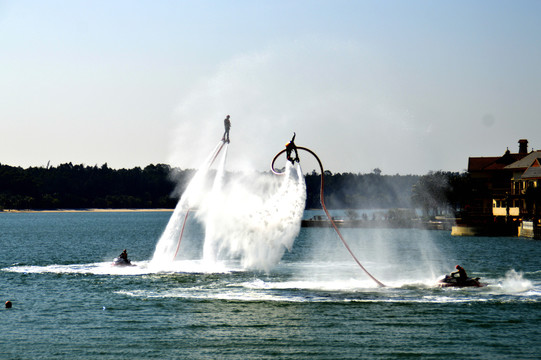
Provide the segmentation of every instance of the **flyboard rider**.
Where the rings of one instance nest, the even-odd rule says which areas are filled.
[[[289,160],[293,165],[295,161],[298,162],[300,161],[297,148],[294,142],[296,134],[294,131],[294,134],[291,140],[291,141],[286,144],[286,154],[287,160]],[[291,157],[291,153],[294,149],[295,153],[295,158],[293,158]]]
[[[225,119],[224,120],[224,126],[225,130],[224,134],[222,138],[222,141],[229,143],[230,143],[229,135],[230,127],[231,129],[230,115],[227,115]]]

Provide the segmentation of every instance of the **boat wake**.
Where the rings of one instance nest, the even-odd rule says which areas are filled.
[[[242,271],[240,264],[233,261],[225,262],[214,262],[210,264],[204,262],[200,260],[180,260],[178,261],[170,262],[159,266],[155,263],[151,261],[132,261],[133,266],[115,266],[110,262],[100,262],[84,264],[69,264],[65,265],[57,264],[43,266],[29,265],[15,265],[2,269],[2,271],[21,273],[30,273],[41,274],[45,273],[64,274],[112,275],[138,275],[188,273],[207,273],[212,274],[229,273],[237,271]]]
[[[524,274],[520,272],[513,270],[509,270],[506,274],[505,278],[497,280],[494,285],[490,286],[490,290],[497,294],[525,294],[529,292],[538,293],[541,289],[537,286],[538,290],[536,290],[536,287],[533,282],[529,280],[524,278]]]
[[[174,298],[196,300],[254,301],[289,302],[379,302],[422,303],[451,303],[501,301],[541,301],[541,283],[535,283],[525,278],[523,274],[513,270],[508,271],[503,278],[486,279],[488,286],[481,288],[439,288],[436,283],[437,279],[430,278],[392,281],[386,280],[387,287],[381,288],[368,278],[359,277],[357,273],[345,274],[339,272],[345,264],[334,264],[298,263],[287,263],[280,266],[271,274],[244,270],[241,261],[213,262],[212,266],[200,260],[179,260],[157,267],[153,261],[133,262],[137,266],[125,267],[112,266],[111,262],[99,262],[84,264],[55,264],[42,266],[17,264],[3,269],[1,271],[30,274],[63,274],[136,277],[142,280],[136,288],[119,290],[114,293],[126,296],[140,298]],[[167,281],[150,284],[145,281],[146,275],[153,275],[170,277],[174,285]],[[312,276],[307,275],[310,269],[319,269],[321,273],[312,270]],[[341,275],[337,277],[328,276],[334,272]]]

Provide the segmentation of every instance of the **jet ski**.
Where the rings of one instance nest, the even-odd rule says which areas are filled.
[[[443,287],[460,287],[458,288],[467,287],[482,287],[487,285],[482,283],[481,283],[479,277],[475,278],[471,278],[469,277],[463,282],[459,282],[457,278],[449,275],[445,275],[443,278],[438,281],[438,286]]]
[[[120,267],[129,266],[134,266],[136,265],[132,264],[130,259],[119,257],[115,257],[111,265],[114,266],[122,266]]]

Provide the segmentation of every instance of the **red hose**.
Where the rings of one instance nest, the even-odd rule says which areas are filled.
[[[213,158],[211,162],[209,163],[208,167],[210,167],[213,163],[224,146],[225,145],[225,141],[222,141],[222,144],[216,152],[216,153]]]
[[[381,287],[385,287],[385,285],[368,272],[360,262],[354,254],[347,243],[344,239],[342,235],[328,211],[325,205],[324,200],[324,169],[322,163],[317,155],[311,150],[307,148],[303,147],[297,147],[297,149],[303,150],[308,152],[315,157],[320,167],[321,173],[320,197],[320,201],[323,209],[334,229],[338,235],[344,245],[351,255],[355,261],[366,274]],[[280,175],[284,173],[277,172],[274,168],[274,164],[276,160],[280,155],[286,151],[286,149],[282,149],[273,159],[271,165],[271,169],[273,173]]]
[[[179,250],[181,241],[182,240],[183,234],[188,216],[190,211],[190,208],[188,208],[184,219],[180,235],[175,254],[173,258],[173,262],[175,260]],[[224,146],[225,144],[225,140],[224,142],[223,140],[221,145],[216,152],[208,166],[210,169],[210,167],[213,163]]]
[[[178,253],[184,230],[186,223],[190,210],[189,208],[186,212],[186,213],[181,231],[179,239],[174,257],[173,256],[173,260],[175,259]]]

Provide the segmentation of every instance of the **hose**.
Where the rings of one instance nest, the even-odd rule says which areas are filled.
[[[178,253],[180,246],[184,230],[186,223],[190,210],[189,208],[188,208],[185,215],[184,220],[181,231],[175,254],[174,255],[173,260],[175,259]]]
[[[183,234],[190,210],[190,208],[189,207],[186,211],[186,215],[185,215],[179,238],[174,256],[173,257],[173,261],[175,260],[178,253],[183,235]],[[224,141],[223,140],[221,145],[215,153],[212,159],[208,165],[208,169],[214,162],[224,146],[226,142]]]
[[[307,148],[297,146],[297,150],[303,150],[309,153],[314,156],[318,163],[320,167],[321,173],[320,196],[320,201],[323,209],[331,224],[342,242],[355,261],[364,272],[380,287],[385,287],[385,285],[368,272],[364,266],[360,262],[354,254],[347,242],[346,242],[338,228],[327,209],[324,202],[324,169],[321,161],[317,155],[311,150]],[[282,175],[283,173],[275,171],[274,164],[277,159],[282,153],[286,152],[286,149],[282,149],[273,159],[271,165],[271,169],[273,173],[278,175]]]

